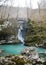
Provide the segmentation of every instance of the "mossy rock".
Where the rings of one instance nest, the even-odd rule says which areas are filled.
[[[27,38],[25,40],[25,45],[29,45],[29,46],[37,44],[43,44],[46,40],[46,36],[44,35],[35,35],[31,36],[27,36]]]
[[[17,63],[15,64],[17,65],[24,65],[25,63],[26,62],[22,59],[18,58],[15,58],[11,60]]]

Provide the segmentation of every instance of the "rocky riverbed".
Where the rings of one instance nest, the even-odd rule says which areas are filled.
[[[0,65],[46,65],[46,58],[40,58],[38,53],[36,52],[35,52],[34,48],[32,48],[28,47],[30,48],[25,48],[21,53],[21,55],[9,55],[4,57],[0,57]]]
[[[36,64],[41,65],[46,65],[46,61],[43,61],[43,58],[41,61],[40,57],[38,60],[32,60],[27,57],[28,56],[24,56],[20,55],[21,56],[12,56],[0,57],[0,65],[38,65]]]

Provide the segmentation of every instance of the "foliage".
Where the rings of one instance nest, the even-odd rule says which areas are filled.
[[[28,24],[30,24],[30,26],[32,26],[32,28],[30,27],[28,31],[29,33],[28,34],[26,37],[25,41],[27,44],[32,45],[33,44],[33,45],[37,43],[37,44],[42,44],[45,43],[46,40],[46,26],[43,24],[41,26],[40,24],[37,25],[37,23],[35,23],[35,21],[31,21],[29,20],[29,23]],[[40,25],[40,26],[39,25]]]

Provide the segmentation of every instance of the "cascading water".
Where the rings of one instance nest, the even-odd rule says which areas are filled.
[[[24,38],[22,33],[23,27],[21,25],[18,31],[18,38],[24,45]]]

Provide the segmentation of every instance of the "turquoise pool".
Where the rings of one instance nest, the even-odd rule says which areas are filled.
[[[0,45],[0,49],[4,50],[4,52],[2,53],[0,53],[0,56],[8,55],[9,54],[13,55],[14,54],[20,54],[23,49],[27,47],[28,46],[24,46],[23,44],[18,44],[14,45]],[[35,46],[35,48],[38,53],[42,53],[46,52],[46,49],[40,48],[36,48]]]
[[[16,44],[14,45],[0,45],[0,49],[4,50],[4,52],[0,54],[1,57],[1,55],[5,55],[12,54],[10,55],[15,54],[20,54],[21,52],[26,46],[25,46],[22,44]]]

